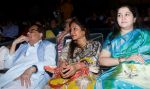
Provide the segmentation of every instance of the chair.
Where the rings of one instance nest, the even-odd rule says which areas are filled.
[[[90,33],[89,38],[89,39],[95,41],[99,41],[102,45],[103,41],[103,34],[101,33]]]

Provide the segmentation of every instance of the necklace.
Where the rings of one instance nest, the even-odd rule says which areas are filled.
[[[88,41],[84,42],[83,43],[78,45],[80,49],[81,47],[83,49],[88,43]]]

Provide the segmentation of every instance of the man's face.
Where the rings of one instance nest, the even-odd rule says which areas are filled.
[[[38,32],[37,29],[39,28],[35,25],[34,25],[30,27],[28,33],[27,34],[29,41],[30,44],[33,45],[37,42],[42,39],[43,34]]]

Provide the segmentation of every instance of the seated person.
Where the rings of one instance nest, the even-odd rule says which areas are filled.
[[[56,55],[56,51],[55,46],[54,44],[48,41],[44,40],[42,40],[44,30],[42,26],[37,24],[33,24],[29,29],[27,33],[27,36],[22,35],[13,41],[8,58],[8,59],[5,60],[6,63],[5,63],[8,67],[9,69],[5,74],[0,77],[0,89],[43,89],[43,88],[46,84],[49,78],[49,75],[45,72],[44,67],[45,65],[49,65],[54,66],[56,65],[55,59]],[[19,48],[16,50],[15,51],[17,44],[20,44]]]
[[[88,32],[84,25],[77,19],[75,17],[70,23],[70,32],[72,39],[72,41],[65,46],[62,51],[59,61],[58,66],[54,72],[54,75],[52,79],[48,81],[51,88],[72,89],[92,89],[94,88],[95,80],[96,75],[99,73],[99,65],[97,64],[98,62],[98,56],[100,49],[101,46],[99,42],[97,41],[92,41],[88,40]]]
[[[57,19],[53,18],[50,22],[50,24],[47,30],[46,31],[46,38],[54,38],[58,35],[61,30],[61,29],[58,23]]]
[[[72,20],[71,16],[70,18],[66,19],[64,23],[64,31],[60,32],[57,36],[57,44],[58,54],[58,58],[59,58],[61,53],[64,46],[64,38],[68,36],[70,36],[70,29],[69,24]]]
[[[117,23],[114,27],[114,31],[108,35],[108,36],[104,44],[99,56],[99,64],[105,66],[111,67],[111,69],[105,72],[98,77],[96,82],[95,89],[148,89],[150,88],[150,84],[149,80],[150,78],[149,71],[150,65],[148,65],[150,61],[150,31],[140,27],[138,27],[137,23],[138,19],[137,15],[138,15],[136,10],[134,7],[127,5],[123,5],[117,9],[116,18]]]
[[[18,24],[17,24],[13,21],[9,20],[11,21],[7,21],[6,24],[7,25],[2,26],[2,30],[1,28],[2,31],[0,33],[3,37],[14,38],[16,38],[18,36],[19,32],[19,28]]]

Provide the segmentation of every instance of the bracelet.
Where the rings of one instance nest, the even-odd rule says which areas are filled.
[[[37,70],[33,73],[37,73],[38,71],[38,69],[36,65],[32,65],[32,67],[33,67]]]

